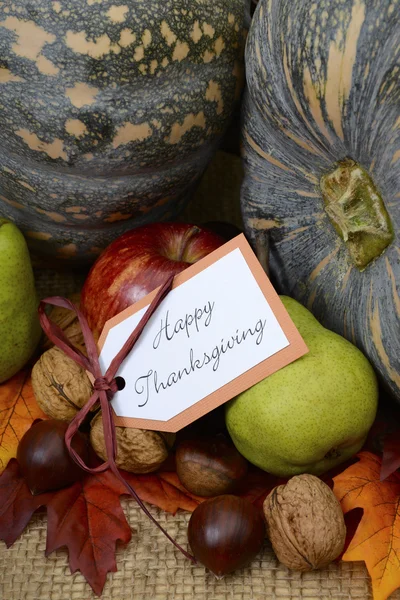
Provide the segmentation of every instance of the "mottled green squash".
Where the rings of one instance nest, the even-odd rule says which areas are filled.
[[[295,297],[311,310],[323,324],[350,339],[369,357],[387,387],[400,402],[400,68],[398,62],[400,45],[399,0],[302,0],[261,0],[254,15],[246,49],[247,89],[244,110],[243,148],[245,180],[242,192],[242,210],[247,232],[253,241],[265,231],[269,232],[271,269],[280,292]]]
[[[52,257],[81,261],[94,259],[101,249],[127,229],[149,222],[173,217],[190,196],[230,119],[235,99],[240,93],[245,32],[244,0],[119,0],[14,0],[0,5],[0,213],[16,222],[24,231],[34,250]]]

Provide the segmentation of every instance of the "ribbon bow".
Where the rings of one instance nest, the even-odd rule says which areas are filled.
[[[147,323],[158,306],[171,289],[174,277],[172,274],[160,288],[142,318],[121,349],[112,361],[105,374],[101,372],[97,347],[86,319],[82,312],[70,300],[57,296],[47,298],[41,301],[39,307],[39,317],[42,328],[50,340],[59,348],[94,377],[93,392],[91,397],[70,423],[65,434],[65,443],[72,458],[84,471],[94,474],[110,469],[145,513],[174,545],[188,558],[195,563],[194,557],[187,552],[171,537],[151,514],[130,484],[124,479],[115,463],[117,448],[115,426],[110,401],[118,389],[115,377],[122,363],[136,343]],[[97,467],[89,467],[76,452],[71,444],[74,436],[92,408],[98,401],[101,408],[107,460]],[[71,343],[60,328],[49,319],[45,311],[46,304],[69,309],[75,312],[78,318],[82,331],[87,352],[87,357],[75,347]]]

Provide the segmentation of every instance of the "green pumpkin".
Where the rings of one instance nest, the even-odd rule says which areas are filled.
[[[117,2],[110,0],[15,0],[0,5],[0,214],[15,221],[24,232],[34,251],[52,257],[81,261],[94,259],[101,249],[126,230],[145,223],[174,217],[191,195],[230,120],[235,100],[240,93],[244,39],[244,0],[164,0]]]
[[[302,0],[261,0],[254,15],[246,47],[247,89],[244,110],[243,147],[245,179],[242,191],[242,210],[247,232],[254,244],[268,231],[271,270],[279,291],[296,298],[312,311],[325,326],[345,336],[364,351],[395,398],[400,401],[400,108],[400,70],[397,63],[400,40],[399,15],[400,5],[397,0]]]

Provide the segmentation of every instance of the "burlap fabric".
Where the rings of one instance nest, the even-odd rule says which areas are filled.
[[[372,598],[370,582],[364,563],[346,563],[332,564],[325,570],[303,574],[289,570],[278,563],[267,541],[263,550],[249,567],[219,580],[200,566],[192,566],[142,513],[133,500],[122,500],[123,506],[129,523],[134,531],[131,542],[125,547],[119,547],[117,551],[117,572],[109,575],[101,598],[112,600],[310,600],[366,600]],[[13,547],[7,550],[4,543],[0,542],[0,600],[91,600],[97,598],[79,571],[71,576],[66,551],[60,550],[45,558],[46,532],[46,515],[36,514],[27,528]],[[241,177],[241,168],[239,158],[220,152],[207,171],[195,198],[181,219],[200,223],[209,220],[227,219],[240,225],[239,192]],[[66,295],[78,289],[83,281],[84,273],[41,271],[36,272],[39,293],[41,297],[52,294]],[[174,517],[155,508],[151,508],[152,513],[181,545],[187,547],[187,525],[190,515],[180,510]],[[393,600],[400,600],[400,591],[392,595]]]

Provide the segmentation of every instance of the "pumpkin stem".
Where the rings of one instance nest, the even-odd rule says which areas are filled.
[[[383,200],[372,179],[365,169],[350,158],[345,158],[335,164],[332,170],[321,177],[320,186],[325,205],[325,209],[334,227],[345,243],[352,260],[356,267],[361,271],[373,260],[381,255],[394,239],[393,226]]]

